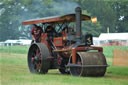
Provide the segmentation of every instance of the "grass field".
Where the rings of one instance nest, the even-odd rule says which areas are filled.
[[[8,48],[1,47],[0,50],[0,84],[3,85],[128,85],[128,67],[116,67],[111,65],[112,61],[112,60],[111,56],[107,57],[107,60],[110,65],[107,69],[107,71],[104,77],[74,77],[70,75],[64,75],[60,74],[58,70],[49,70],[48,74],[43,75],[37,74],[33,74],[29,72],[27,64],[27,51],[29,47],[28,46],[26,47],[17,46],[13,47],[6,47]]]
[[[7,46],[9,47],[0,46],[0,53],[14,53],[27,54],[27,52],[29,48],[29,46]],[[116,49],[128,50],[128,46],[105,46],[103,47],[104,55],[111,58],[113,55],[113,50]]]

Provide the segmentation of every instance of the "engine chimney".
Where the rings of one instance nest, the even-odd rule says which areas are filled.
[[[78,7],[75,9],[76,15],[76,37],[78,42],[80,42],[81,36],[82,36],[81,27],[81,9],[82,8]]]

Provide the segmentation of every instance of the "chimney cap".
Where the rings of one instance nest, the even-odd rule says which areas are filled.
[[[77,12],[81,12],[81,7],[76,7],[75,10]]]

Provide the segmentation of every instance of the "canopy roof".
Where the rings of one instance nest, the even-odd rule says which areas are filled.
[[[28,20],[21,23],[24,25],[34,24],[43,23],[57,23],[70,22],[74,22],[75,20],[75,14],[66,14],[68,15],[59,16],[47,17],[38,19]],[[91,20],[91,17],[86,15],[82,14],[81,20]]]

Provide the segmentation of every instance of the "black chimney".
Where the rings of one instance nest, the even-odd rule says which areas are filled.
[[[82,34],[81,29],[81,9],[82,8],[78,7],[75,9],[76,15],[76,37],[78,42],[80,42]]]

